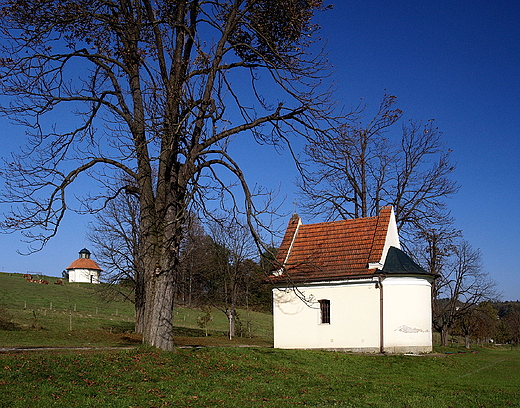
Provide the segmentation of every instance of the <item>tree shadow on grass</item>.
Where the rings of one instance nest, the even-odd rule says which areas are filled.
[[[122,344],[129,345],[133,345],[142,344],[142,340],[139,336],[135,337],[124,335],[125,336],[121,336],[121,340]]]
[[[21,327],[20,327],[13,322],[12,321],[8,321],[1,319],[0,320],[0,330],[11,331],[17,331],[21,330]]]
[[[205,330],[201,329],[184,327],[178,326],[174,326],[174,336],[183,337],[206,337],[206,333]],[[208,336],[221,336],[226,335],[226,332],[220,331],[210,331],[212,332],[208,332]]]
[[[22,328],[12,321],[12,317],[8,312],[7,308],[3,305],[0,305],[0,330],[11,331],[17,331],[22,330]]]
[[[201,337],[205,336],[205,334],[204,330],[200,329],[183,327],[178,326],[174,326],[174,336],[187,337]]]

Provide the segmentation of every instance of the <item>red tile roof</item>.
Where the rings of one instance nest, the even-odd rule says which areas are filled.
[[[288,279],[293,282],[338,280],[355,276],[370,275],[377,271],[373,269],[368,269],[368,263],[377,263],[381,261],[386,238],[392,212],[392,207],[384,207],[380,212],[380,216],[305,225],[301,224],[300,217],[295,214],[290,221],[277,255],[277,261],[285,267],[282,275],[273,277],[274,282]]]
[[[66,268],[67,270],[74,269],[90,269],[102,271],[102,270],[95,261],[89,258],[79,258],[72,262],[70,266]]]

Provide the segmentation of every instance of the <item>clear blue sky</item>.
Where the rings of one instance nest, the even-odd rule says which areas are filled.
[[[322,25],[321,37],[328,42],[329,59],[336,69],[333,76],[339,87],[338,96],[348,105],[362,101],[375,106],[385,93],[396,95],[405,118],[435,120],[453,154],[457,167],[454,177],[461,186],[459,193],[449,201],[456,224],[473,247],[481,249],[485,268],[498,284],[504,300],[520,300],[520,267],[517,259],[520,254],[520,218],[517,211],[520,200],[520,130],[520,1],[413,1],[337,0],[333,9],[320,14],[317,21]],[[23,248],[17,235],[0,236],[0,270],[21,272],[32,271],[57,276],[76,258],[79,250],[86,244],[85,233],[89,219],[70,215],[57,237],[40,253],[26,257],[16,256],[16,249]],[[252,179],[268,187],[281,188],[281,195],[287,196],[284,208],[288,213],[293,211],[295,168],[287,154],[278,155],[266,147],[255,151],[254,164],[250,156],[242,158],[247,173]],[[3,152],[24,134],[22,130],[10,128],[2,118],[0,130]]]
[[[323,36],[329,40],[330,57],[338,69],[336,76],[346,102],[360,97],[369,103],[376,103],[384,92],[396,95],[406,118],[435,120],[453,154],[457,167],[454,177],[461,186],[459,193],[449,202],[456,224],[473,247],[481,249],[485,268],[498,284],[505,300],[520,300],[520,216],[519,212],[520,192],[520,2],[499,0],[493,1],[470,0],[450,1],[388,1],[337,1],[333,11],[322,16]]]
[[[433,119],[443,133],[447,146],[453,150],[452,159],[457,166],[453,177],[461,186],[460,191],[448,202],[458,228],[473,247],[481,250],[485,269],[497,283],[503,300],[520,300],[520,214],[520,17],[520,1],[399,1],[351,0],[334,2],[334,8],[318,15],[321,37],[328,42],[329,59],[335,69],[333,77],[339,87],[337,96],[347,105],[356,105],[360,100],[375,107],[385,93],[395,95],[406,119],[423,120]],[[296,171],[288,156],[277,156],[265,149],[262,153],[254,152],[258,160],[249,167],[249,175],[265,185],[268,179],[275,188],[281,182],[281,191],[288,196],[284,208],[289,213],[293,211]],[[259,162],[264,164],[264,170],[259,174]],[[316,220],[303,220],[308,223]]]

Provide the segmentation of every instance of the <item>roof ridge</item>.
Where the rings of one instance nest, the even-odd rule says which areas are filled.
[[[378,248],[376,248],[376,239],[380,233],[381,236],[384,228],[384,237],[386,242],[386,237],[388,233],[388,225],[389,225],[392,208],[391,206],[385,206],[380,209],[377,219],[376,225],[373,234],[369,256],[369,263],[381,263],[382,259],[382,254],[384,247],[384,241],[381,249],[378,242]],[[386,216],[388,212],[388,218]],[[383,219],[384,216],[387,219]],[[377,250],[380,253],[376,253]]]
[[[366,222],[366,221],[371,219],[378,218],[378,216],[371,216],[369,217],[364,217],[354,218],[344,219],[329,221],[323,221],[315,223],[303,224],[304,223],[300,224],[305,227],[308,226],[319,226],[323,224],[345,223],[362,222]]]
[[[285,258],[283,264],[284,265],[286,265],[294,245],[294,243],[298,234],[300,228],[303,224],[301,219],[298,215],[297,220],[295,217],[295,221],[297,221],[294,233]]]

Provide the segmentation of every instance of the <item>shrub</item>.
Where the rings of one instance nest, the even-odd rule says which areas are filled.
[[[17,330],[19,329],[17,325],[12,321],[12,317],[9,313],[7,309],[4,305],[0,305],[0,330],[5,330],[10,331]]]

